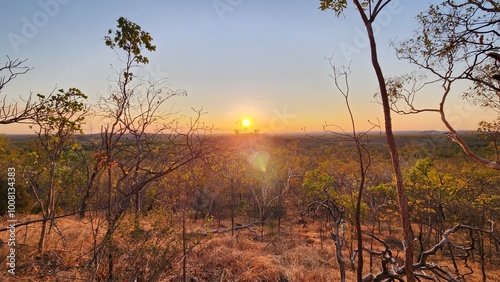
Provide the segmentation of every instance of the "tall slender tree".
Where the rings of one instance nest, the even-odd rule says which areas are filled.
[[[122,17],[118,19],[117,30],[110,29],[104,43],[112,49],[124,54],[124,66],[118,73],[116,84],[111,90],[109,97],[103,97],[99,105],[104,117],[104,124],[101,128],[101,144],[95,155],[98,159],[95,163],[100,166],[106,187],[102,194],[107,198],[103,204],[106,210],[107,229],[102,244],[96,254],[96,270],[101,258],[106,254],[108,280],[117,279],[114,267],[114,252],[115,246],[113,236],[125,212],[133,205],[135,210],[134,231],[140,231],[140,215],[145,189],[162,179],[172,172],[196,159],[203,157],[210,129],[201,122],[202,110],[195,110],[195,116],[185,125],[180,124],[179,119],[162,109],[167,101],[174,96],[182,96],[186,94],[184,90],[174,91],[167,87],[166,79],[145,82],[139,74],[139,66],[149,63],[149,59],[142,52],[147,51],[156,51],[156,46],[152,44],[152,36],[138,25]]]
[[[413,258],[414,254],[413,245],[413,236],[410,217],[408,209],[408,202],[402,176],[398,151],[395,140],[392,127],[391,110],[385,78],[379,61],[375,35],[373,25],[379,14],[392,0],[368,0],[364,1],[354,0],[352,2],[356,8],[367,32],[371,54],[371,62],[377,78],[382,102],[386,137],[390,153],[396,182],[396,186],[401,222],[404,234],[405,252],[405,271],[408,282],[414,282],[413,271]],[[346,0],[320,0],[320,10],[333,10],[337,16],[341,15],[348,5]]]

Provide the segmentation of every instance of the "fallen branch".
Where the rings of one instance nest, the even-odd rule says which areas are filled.
[[[374,251],[364,247],[362,248],[372,254],[381,256],[381,266],[382,270],[376,274],[370,273],[363,277],[362,282],[385,281],[386,279],[402,281],[401,277],[405,275],[405,266],[397,266],[396,260],[391,251],[387,243],[383,240],[375,236],[374,234],[368,233],[367,235],[371,237],[380,243],[384,246],[383,250],[379,252]]]
[[[428,250],[421,253],[417,263],[413,264],[414,272],[413,274],[417,280],[424,279],[434,281],[443,281],[456,282],[463,281],[464,277],[473,273],[471,268],[468,265],[468,258],[475,249],[473,238],[467,245],[461,245],[453,242],[448,236],[461,230],[466,230],[483,234],[488,236],[498,244],[500,244],[500,239],[493,235],[494,222],[490,221],[491,226],[489,230],[462,224],[458,224],[444,232],[441,241]],[[366,234],[373,238],[383,245],[384,249],[380,251],[371,250],[363,247],[364,250],[370,253],[381,257],[381,270],[378,274],[370,273],[363,277],[362,282],[384,281],[388,279],[402,281],[402,277],[406,274],[404,265],[402,266],[397,265],[395,260],[388,245],[385,241],[378,238],[372,234]],[[465,266],[471,272],[459,274],[457,270],[455,273],[445,270],[446,267],[439,266],[435,263],[431,263],[427,261],[429,257],[436,255],[438,251],[443,250],[446,246],[450,246],[454,249],[460,250],[466,253],[464,260]]]
[[[252,225],[259,224],[261,223],[258,221],[250,223],[249,224],[236,226],[234,228],[228,227],[230,228],[219,229],[215,229],[208,231],[204,232],[200,231],[192,231],[185,234],[189,235],[199,235],[206,236],[210,234],[223,233],[228,232],[233,230],[233,231],[247,228],[251,231],[253,231],[249,229]]]
[[[38,219],[24,222],[15,224],[12,226],[7,227],[3,228],[0,228],[0,232],[11,230],[12,227],[16,228],[22,226],[28,225],[30,224],[44,221],[43,217],[42,219]],[[45,219],[47,221],[52,221],[56,219],[72,216],[76,214],[78,214],[82,211],[76,211],[78,212],[74,212],[67,214],[56,216]],[[95,210],[86,210],[86,212],[94,211],[98,211],[102,209],[97,209]]]

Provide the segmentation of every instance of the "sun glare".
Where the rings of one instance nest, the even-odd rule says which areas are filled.
[[[242,121],[242,125],[245,127],[248,127],[250,124],[251,123],[249,119],[245,119]]]

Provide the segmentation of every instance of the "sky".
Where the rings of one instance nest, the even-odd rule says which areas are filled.
[[[320,11],[318,0],[187,0],[153,1],[47,0],[29,1],[4,0],[0,12],[0,64],[9,58],[27,59],[26,65],[34,68],[26,74],[18,77],[4,88],[0,94],[15,100],[33,93],[49,94],[53,89],[76,87],[89,96],[89,103],[95,103],[99,96],[108,95],[109,81],[115,78],[114,69],[120,66],[117,54],[103,43],[108,29],[116,29],[116,19],[122,16],[138,24],[153,37],[157,51],[146,55],[151,63],[143,69],[154,79],[166,77],[172,89],[185,89],[189,96],[172,99],[167,106],[175,110],[187,118],[192,115],[191,108],[204,110],[203,122],[215,127],[219,133],[229,133],[239,128],[238,122],[248,118],[251,122],[248,129],[267,133],[300,132],[304,127],[308,131],[320,131],[326,122],[350,130],[349,120],[343,98],[333,84],[328,57],[337,66],[350,64],[352,72],[350,79],[350,101],[358,129],[363,130],[371,127],[369,121],[383,120],[382,108],[373,96],[377,91],[377,82],[369,60],[369,52],[361,21],[351,4],[344,15],[338,19],[332,11]],[[437,1],[395,0],[380,16],[375,28],[381,63],[386,76],[398,75],[413,71],[415,67],[397,59],[389,42],[410,38],[416,26],[415,15]],[[489,117],[487,113],[461,100],[459,92],[449,100],[450,118],[457,129],[475,129],[479,121]],[[436,114],[421,114],[417,116],[393,116],[394,130],[444,130]],[[417,98],[417,104],[423,106],[437,106],[439,96],[428,90]],[[17,125],[0,126],[0,133],[32,133],[27,126]],[[94,133],[99,124],[98,120],[89,119],[86,132]]]

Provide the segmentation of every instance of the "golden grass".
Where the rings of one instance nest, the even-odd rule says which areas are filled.
[[[25,281],[74,281],[77,279],[85,279],[83,268],[90,257],[90,250],[92,250],[93,242],[92,231],[88,222],[81,221],[77,219],[67,218],[56,221],[57,228],[53,227],[47,235],[45,250],[43,257],[38,256],[37,249],[38,241],[40,236],[41,226],[40,222],[16,228],[16,277],[13,281],[23,281],[23,279],[29,279]],[[0,250],[0,256],[5,257],[10,249],[5,244]],[[26,221],[38,219],[36,216],[31,215],[22,218],[20,221]],[[0,272],[7,273],[7,265],[4,262],[0,267]],[[7,276],[8,280],[13,277]]]
[[[187,256],[187,275],[190,281],[281,281],[339,281],[340,275],[332,239],[324,239],[322,250],[317,227],[312,224],[306,230],[292,222],[286,222],[283,227],[279,236],[266,234],[263,241],[256,231],[261,227],[254,227],[255,231],[244,229],[235,232],[235,236],[231,237],[230,232],[203,237],[190,238],[188,245],[191,249]],[[17,274],[15,278],[8,276],[0,281],[86,281],[90,276],[92,268],[86,268],[92,255],[93,241],[92,226],[88,220],[82,221],[76,218],[65,218],[57,221],[58,232],[52,230],[48,237],[45,256],[38,258],[36,250],[41,224],[38,223],[17,229]],[[127,218],[116,232],[115,242],[119,250],[116,255],[115,268],[119,281],[124,281],[139,268],[149,271],[147,277],[154,277],[159,281],[182,281],[182,260],[181,243],[179,234],[180,226],[175,226],[174,233],[162,233],[154,227],[165,218],[144,218],[144,232],[139,235],[133,235]],[[500,272],[496,262],[486,265],[488,280],[493,281],[500,281]],[[477,262],[472,263],[475,273],[467,277],[467,281],[481,281],[480,266]],[[346,262],[347,281],[355,281],[355,274],[350,268],[349,262]],[[439,264],[451,267],[451,262],[441,255],[436,258],[440,260]],[[0,277],[5,276],[7,268],[4,258],[0,267]],[[197,230],[200,226],[199,222],[189,222],[188,230]],[[0,248],[0,256],[5,258],[9,250],[5,245]],[[101,240],[105,227],[101,225],[97,241]],[[168,255],[163,256],[153,250],[169,250]],[[368,255],[365,255],[365,274],[368,270]],[[343,252],[345,259],[350,259],[346,248]],[[379,267],[379,261],[375,260],[374,265]]]
[[[335,260],[333,249],[320,251],[304,241],[303,244],[289,244],[288,240],[275,240],[271,243],[258,241],[253,239],[254,234],[247,231],[240,231],[236,238],[231,238],[229,234],[220,234],[201,245],[192,253],[188,257],[188,274],[192,281],[320,281],[339,281],[340,275]],[[180,281],[180,275],[166,277],[165,281]],[[354,278],[351,274],[349,277]]]

